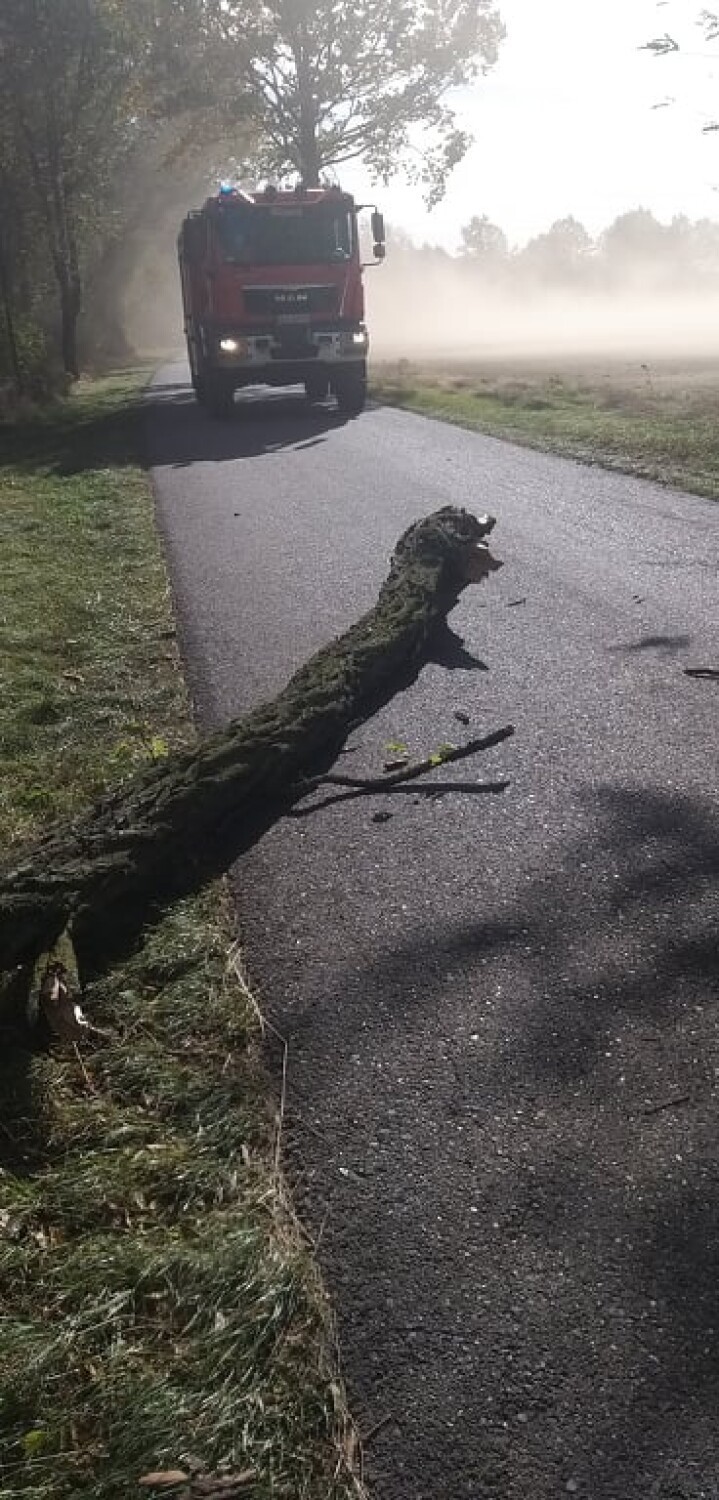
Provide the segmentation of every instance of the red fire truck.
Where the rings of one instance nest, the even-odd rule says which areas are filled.
[[[184,219],[178,241],[185,328],[192,382],[198,401],[217,417],[230,413],[237,388],[261,383],[279,387],[303,382],[309,401],[322,400],[331,392],[343,414],[359,414],[365,402],[368,336],[364,320],[363,269],[384,259],[384,219],[374,205],[356,205],[352,196],[336,187],[283,190],[270,186],[256,193],[225,186]],[[358,218],[361,207],[370,209],[374,260],[361,263]]]

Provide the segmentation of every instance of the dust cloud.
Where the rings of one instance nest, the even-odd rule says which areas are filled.
[[[144,233],[128,250],[121,304],[122,327],[129,345],[140,355],[158,354],[169,357],[184,353],[183,315],[176,247],[176,241],[182,219],[187,211],[187,205],[179,203],[164,215],[161,223],[156,223],[151,234]]]
[[[364,272],[366,308],[372,361],[408,359],[579,359],[604,358],[719,360],[719,224],[675,220],[663,227],[642,209],[623,216],[595,243],[569,218],[518,252],[503,245],[493,263],[471,255],[414,245],[402,231],[388,232],[386,261]],[[135,234],[127,239],[118,271],[117,306],[127,344],[140,354],[171,355],[184,352],[183,320],[176,253],[176,237],[185,212],[202,201],[207,191],[199,171],[166,195],[153,220],[143,218]]]
[[[136,355],[150,358],[170,356],[184,349],[183,320],[176,247],[180,225],[188,210],[202,203],[208,192],[207,149],[199,144],[180,161],[173,160],[174,132],[170,126],[150,138],[144,152],[132,153],[115,183],[116,206],[95,259],[88,262],[82,332],[87,354],[103,361]]]
[[[531,287],[488,284],[469,274],[466,267],[448,257],[444,263],[393,269],[390,248],[384,266],[367,274],[367,313],[372,357],[377,360],[470,358],[517,359],[617,357],[643,359],[711,359],[719,356],[719,288],[694,292],[676,285],[663,290],[632,285],[592,290],[536,284]]]

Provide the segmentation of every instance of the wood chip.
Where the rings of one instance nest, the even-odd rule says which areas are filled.
[[[48,964],[40,987],[39,1008],[53,1034],[62,1039],[75,1041],[86,1036],[90,1027],[79,1005],[74,1000],[70,992],[67,970],[60,962]]]

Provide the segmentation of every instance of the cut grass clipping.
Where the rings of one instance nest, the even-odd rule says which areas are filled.
[[[638,359],[573,362],[560,356],[551,366],[548,361],[408,361],[374,365],[371,392],[376,399],[470,429],[667,484],[713,499],[719,498],[719,431],[716,418],[719,395],[719,365],[658,361],[650,366]]]
[[[274,1159],[275,1109],[256,1057],[257,1021],[251,998],[228,962],[228,915],[218,889],[176,907],[132,961],[86,993],[84,1010],[109,1035],[78,1052],[66,1046],[35,1057],[4,1035],[0,1076],[0,1496],[53,1500],[85,1496],[105,1500],[151,1492],[136,1485],[148,1471],[192,1470],[244,1476],[243,1496],[315,1500],[358,1493],[344,1457],[351,1449],[341,1389],[332,1377],[328,1318],[314,1271],[285,1202]],[[83,385],[68,403],[0,434],[10,458],[0,475],[0,523],[4,592],[0,632],[1,838],[7,848],[191,734],[147,482],[138,465],[140,374]]]

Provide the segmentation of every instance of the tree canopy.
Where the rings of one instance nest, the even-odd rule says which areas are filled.
[[[82,299],[82,263],[86,232],[99,211],[97,195],[121,153],[128,148],[136,102],[140,38],[130,22],[130,13],[104,0],[5,0],[0,22],[0,80],[5,101],[6,140],[3,155],[3,176],[7,176],[9,160],[25,174],[25,192],[32,195],[59,292],[62,323],[62,351],[65,370],[78,374],[76,330]]]
[[[664,57],[685,52],[685,47],[681,41],[667,30],[662,34],[654,37],[643,44],[642,50],[652,53],[654,57]],[[707,44],[716,43],[719,39],[719,12],[703,8],[694,14],[694,24]],[[719,120],[713,119],[702,125],[702,133],[711,133],[719,131]],[[676,102],[672,97],[661,101],[653,108],[663,108]],[[706,53],[708,60],[716,61],[716,53]],[[667,0],[659,0],[659,3],[667,3]]]
[[[167,192],[165,164],[177,167],[203,143],[206,172],[231,102],[234,131],[241,113],[234,98],[238,61],[227,57],[219,0],[4,0],[0,18],[0,289],[4,328],[0,327],[0,373],[7,368],[21,388],[44,341],[39,328],[53,329],[56,321],[47,304],[48,281],[54,280],[59,313],[61,363],[71,376],[79,371],[78,322],[89,284],[97,274],[105,295],[113,249],[141,212],[150,221]],[[108,325],[113,323],[112,309],[106,304]]]
[[[260,166],[273,174],[298,173],[308,186],[318,183],[321,173],[360,157],[374,175],[384,181],[401,167],[411,179],[422,181],[430,204],[441,198],[448,173],[465,153],[471,141],[458,126],[450,92],[470,82],[494,64],[504,31],[492,0],[323,0],[261,0],[255,19],[248,27],[246,4],[229,0],[226,6],[228,38],[246,45],[248,60],[241,79],[251,96],[262,142]]]
[[[491,265],[505,260],[509,252],[508,240],[504,231],[490,220],[487,215],[473,217],[461,230],[462,240],[461,254],[474,258],[486,265]]]

